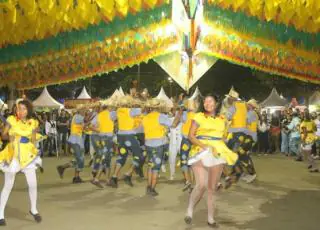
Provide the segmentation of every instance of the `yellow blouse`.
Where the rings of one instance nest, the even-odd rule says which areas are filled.
[[[227,129],[227,121],[225,117],[221,115],[215,117],[207,116],[203,113],[197,113],[194,118],[193,121],[197,123],[198,127],[196,131],[196,135],[203,144],[213,147],[219,155],[220,157],[225,159],[228,165],[234,165],[238,158],[238,155],[230,150],[226,145],[223,140],[225,134]],[[199,146],[193,145],[190,152],[190,156],[191,158],[203,150]],[[200,138],[200,136],[215,138],[217,138],[213,140]]]

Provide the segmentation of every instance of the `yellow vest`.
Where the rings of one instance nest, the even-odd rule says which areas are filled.
[[[256,116],[256,120],[249,124],[247,124],[247,129],[252,132],[256,133],[257,132],[258,124],[258,120],[259,122],[258,118],[259,119],[257,114],[254,112],[255,116]]]
[[[71,123],[71,135],[73,135],[82,136],[83,132],[83,124],[79,124],[75,123],[74,118],[75,120],[75,116],[74,116]]]
[[[246,120],[247,118],[247,108],[245,103],[241,101],[239,102],[235,102],[234,104],[236,111],[233,115],[231,122],[230,128],[246,128],[247,124]]]
[[[161,125],[159,122],[160,113],[158,112],[151,112],[143,118],[142,123],[144,130],[145,135],[145,139],[159,139],[165,137],[166,131],[166,130],[165,126]]]
[[[188,136],[192,121],[192,120],[194,117],[195,113],[193,112],[187,112],[187,118],[185,122],[182,126],[182,135],[187,136]]]
[[[124,131],[129,131],[134,130],[135,126],[134,127],[135,122],[134,118],[130,116],[130,109],[128,108],[120,108],[117,110],[118,124],[119,130]]]
[[[114,123],[111,119],[110,116],[110,112],[107,110],[102,110],[97,116],[98,124],[99,124],[98,128],[100,133],[113,133],[114,129]]]
[[[136,129],[140,127],[142,125],[143,115],[138,115],[140,116],[134,117],[134,129]]]
[[[300,128],[301,138],[304,139],[307,144],[312,144],[317,138],[315,134],[316,128],[316,124],[312,121],[303,121],[300,126]],[[306,128],[307,133],[307,137],[304,136],[303,128]]]

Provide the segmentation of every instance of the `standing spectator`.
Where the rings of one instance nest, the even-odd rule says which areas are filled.
[[[258,138],[259,152],[266,155],[268,151],[268,145],[269,141],[268,138],[269,128],[267,120],[267,115],[265,114],[266,115],[262,115],[262,119],[260,121],[258,125]]]
[[[281,153],[285,154],[287,157],[289,154],[289,131],[287,127],[289,124],[291,120],[289,115],[286,113],[285,113],[281,121]]]
[[[67,155],[67,143],[68,133],[69,119],[66,115],[66,111],[64,110],[62,110],[59,117],[58,116],[57,122],[59,141],[60,145],[59,147],[59,151],[64,152],[64,155]]]
[[[294,112],[292,115],[292,120],[287,127],[290,132],[289,139],[289,152],[292,156],[293,155],[297,156],[297,161],[302,161],[302,157],[300,153],[300,147],[299,149],[300,143],[300,131],[299,129],[301,120],[300,119],[298,116],[298,113]]]
[[[45,124],[45,130],[47,137],[48,155],[49,157],[54,156],[54,151],[56,154],[57,150],[57,125],[55,119],[55,118],[52,113],[47,113],[47,120]]]
[[[317,115],[317,117],[314,121],[314,122],[316,126],[316,134],[317,138],[315,143],[316,147],[316,153],[314,157],[318,158],[320,154],[320,111]]]
[[[280,152],[280,143],[279,145],[280,139],[280,131],[281,133],[280,125],[280,121],[278,116],[276,115],[272,115],[270,129],[270,153],[279,152]]]

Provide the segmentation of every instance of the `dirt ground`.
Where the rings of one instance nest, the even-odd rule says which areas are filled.
[[[207,214],[204,200],[200,202],[195,211],[193,222],[192,226],[187,226],[183,220],[187,204],[188,194],[181,191],[182,183],[179,169],[176,170],[178,175],[175,181],[167,181],[168,174],[162,174],[157,190],[161,194],[155,198],[145,196],[145,181],[134,180],[135,185],[132,189],[120,181],[118,189],[107,188],[99,189],[90,184],[90,169],[85,170],[82,177],[87,183],[75,185],[71,184],[72,170],[67,171],[64,179],[60,180],[55,169],[56,165],[68,161],[67,157],[60,160],[46,157],[44,161],[45,174],[38,174],[39,182],[39,203],[38,207],[43,219],[42,224],[36,224],[28,213],[29,203],[26,182],[23,174],[18,176],[5,213],[8,226],[3,229],[22,230],[98,230],[102,229],[115,230],[123,229],[128,230],[197,230],[208,229],[206,222]],[[263,230],[320,230],[319,224],[320,212],[320,174],[310,174],[306,169],[306,165],[281,156],[262,156],[253,158],[259,175],[256,182],[248,185],[241,182],[227,191],[219,192],[217,199],[217,212],[216,219],[219,223],[222,230],[250,229]],[[3,176],[1,175],[0,181],[3,182]]]

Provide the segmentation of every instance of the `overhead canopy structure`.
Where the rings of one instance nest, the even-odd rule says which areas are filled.
[[[273,88],[271,92],[267,98],[262,102],[260,104],[261,107],[283,107],[287,105],[288,104],[286,100],[280,97],[280,96],[275,88]]]
[[[85,86],[84,86],[81,92],[77,98],[78,99],[91,99],[91,97],[88,93]]]
[[[304,81],[320,83],[320,1],[312,0],[246,0],[211,0],[205,1],[193,0],[46,0],[8,0],[0,2],[0,86],[8,85],[21,89],[35,88],[47,85],[67,82],[81,78],[90,77],[120,69],[153,59],[184,89],[188,90],[218,59],[224,59],[228,61],[260,70]]]
[[[45,108],[60,109],[64,107],[64,106],[55,100],[49,93],[46,86],[43,90],[39,97],[32,102],[33,106],[36,107]]]
[[[160,91],[156,98],[159,99],[164,100],[166,103],[168,107],[173,107],[173,103],[171,99],[167,96],[162,86],[160,90]]]

